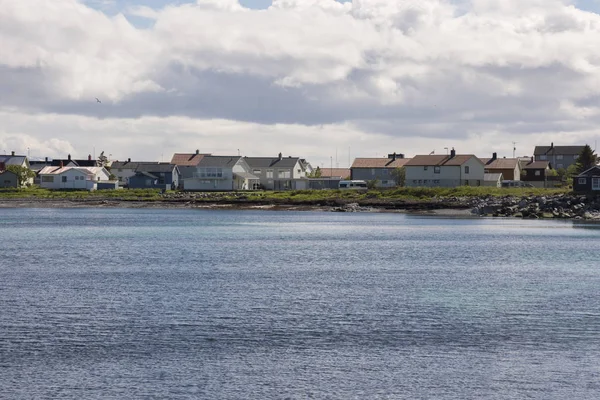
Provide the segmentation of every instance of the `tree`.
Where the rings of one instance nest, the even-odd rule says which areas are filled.
[[[564,181],[566,178],[567,174],[567,170],[563,168],[557,168],[556,171],[557,175]]]
[[[367,188],[370,190],[377,188],[378,184],[379,184],[379,180],[378,179],[375,179],[367,181]]]
[[[399,167],[394,169],[391,173],[391,174],[395,181],[396,185],[401,187],[405,186],[406,174],[405,168],[403,167]]]
[[[308,176],[310,178],[319,178],[322,176],[322,172],[319,166],[317,166],[316,169],[311,172]]]
[[[29,180],[35,178],[35,172],[28,168],[20,165],[6,165],[6,170],[11,172],[17,175],[19,187],[25,186],[29,184]]]
[[[566,171],[566,176],[569,181],[573,177],[577,175],[577,165],[575,164],[573,164],[569,166]]]
[[[598,158],[590,146],[586,144],[579,155],[576,164],[576,175],[578,175],[597,164]]]

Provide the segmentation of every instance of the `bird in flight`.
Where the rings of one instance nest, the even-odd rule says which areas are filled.
[[[96,98],[97,103],[101,103],[101,102],[96,96],[95,100]]]

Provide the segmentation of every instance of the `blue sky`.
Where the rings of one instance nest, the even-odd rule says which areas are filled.
[[[134,5],[144,5],[153,8],[160,8],[169,4],[194,3],[194,0],[113,0],[84,0],[83,2],[96,8],[103,9],[108,12],[114,12],[128,7]],[[574,2],[577,7],[584,10],[600,13],[600,0],[575,0]],[[271,0],[240,0],[241,4],[247,7],[257,9],[266,8],[271,4]],[[114,5],[107,5],[110,3],[114,3]],[[344,0],[339,0],[343,2]]]

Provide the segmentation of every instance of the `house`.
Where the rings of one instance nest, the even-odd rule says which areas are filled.
[[[306,164],[299,157],[283,157],[280,152],[278,157],[244,157],[245,161],[251,170],[251,174],[259,178],[259,182],[253,189],[281,190],[304,189],[308,189],[308,182],[306,178],[307,172]]]
[[[341,180],[348,179],[351,177],[351,170],[347,168],[320,168],[321,174],[320,173],[320,178],[337,178]]]
[[[473,155],[457,155],[453,148],[449,155],[420,155],[416,156],[405,164],[406,176],[406,186],[411,187],[456,187],[465,185],[468,186],[482,186],[484,183],[484,163],[477,157]]]
[[[579,155],[585,146],[584,145],[576,146],[554,146],[554,142],[549,146],[536,146],[534,150],[534,161],[549,161],[551,169],[566,169],[570,166],[576,163]]]
[[[503,178],[503,174],[501,173],[484,173],[484,182],[483,186],[490,187],[496,187],[500,188],[502,185]]]
[[[201,154],[198,149],[193,153],[175,153],[171,159],[171,163],[177,166],[179,170],[180,174],[180,179],[182,180],[194,177],[194,175],[201,160],[204,156],[211,155],[209,154]]]
[[[600,166],[595,166],[578,175],[573,178],[573,188],[574,192],[579,193],[595,193],[600,194]]]
[[[535,187],[542,188],[546,187],[547,176],[550,169],[550,165],[549,161],[535,161],[533,156],[530,160],[531,161],[523,166],[523,171],[521,180],[531,184]]]
[[[40,187],[50,189],[73,189],[96,190],[100,181],[108,181],[110,174],[104,167],[72,167],[74,166],[63,167],[48,166],[39,171],[40,181]]]
[[[30,169],[30,164],[27,156],[14,155],[16,154],[13,150],[10,155],[0,155],[0,172],[5,171],[8,166],[18,166]],[[34,179],[30,178],[23,184],[28,187],[34,183]],[[0,182],[0,187],[18,187],[18,178],[17,180],[17,186],[3,186],[4,182]],[[12,178],[9,178],[7,175],[3,177],[3,181],[6,180],[10,180],[12,183]],[[8,181],[5,185],[9,185]]]
[[[481,160],[484,164],[484,172],[491,174],[502,174],[504,180],[520,180],[521,174],[521,166],[518,158],[498,158],[497,153],[493,153],[492,158],[481,158]]]
[[[240,156],[219,156],[205,155],[199,163],[194,176],[183,180],[183,188],[187,191],[221,191],[244,190],[254,189],[260,185],[260,179],[251,173],[251,169],[244,158]]]
[[[110,173],[115,176],[121,186],[129,186],[129,179],[136,174],[136,170],[139,164],[144,162],[139,162],[131,161],[131,157],[126,161],[115,161],[111,164]],[[156,162],[145,162],[149,164],[151,163],[156,164]]]
[[[400,168],[406,165],[411,160],[404,157],[404,154],[389,154],[387,158],[356,158],[351,167],[351,180],[377,181],[376,184],[377,187],[393,187],[397,186],[396,180],[393,173],[396,168]]]
[[[158,189],[173,190],[179,187],[180,174],[179,169],[176,165],[171,163],[149,162],[137,162],[134,175],[127,178],[128,186],[131,189]]]
[[[19,186],[19,180],[17,175],[13,172],[8,170],[4,170],[0,169],[0,188],[18,188]]]

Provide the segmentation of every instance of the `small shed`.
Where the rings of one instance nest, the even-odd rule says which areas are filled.
[[[18,188],[19,186],[19,182],[17,174],[13,173],[14,172],[7,170],[5,170],[0,172],[0,188]]]
[[[119,183],[118,179],[113,181],[98,181],[97,184],[97,190],[114,190],[119,188]]]
[[[502,183],[503,178],[503,174],[501,173],[485,173],[484,175],[484,179],[483,186],[490,187],[496,187],[500,188]]]

